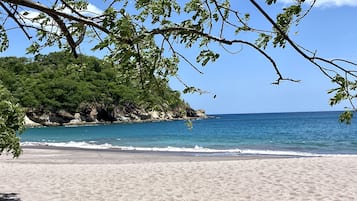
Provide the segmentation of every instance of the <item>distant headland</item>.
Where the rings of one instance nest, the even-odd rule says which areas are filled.
[[[4,57],[0,58],[0,84],[9,90],[17,103],[23,107],[26,114],[26,126],[40,126],[79,125],[87,124],[133,122],[158,121],[181,119],[206,118],[204,110],[193,110],[181,97],[181,93],[170,88],[167,72],[151,71],[150,66],[145,69],[137,68],[131,64],[111,63],[95,57],[82,55],[76,58],[64,52],[57,52],[46,55],[37,55],[33,58]]]

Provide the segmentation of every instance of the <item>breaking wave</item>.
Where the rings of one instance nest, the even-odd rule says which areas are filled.
[[[187,153],[208,153],[217,154],[237,156],[242,155],[260,155],[283,156],[303,156],[308,157],[331,156],[352,156],[345,154],[320,154],[304,152],[287,151],[275,150],[265,150],[243,149],[215,149],[207,148],[199,146],[189,147],[145,147],[123,146],[115,146],[107,143],[103,144],[95,144],[95,141],[87,142],[77,142],[71,141],[69,142],[23,142],[21,146],[43,146],[72,148],[91,149],[103,149],[101,150],[109,149],[113,149],[125,151],[133,151],[156,152],[173,152],[180,153],[178,152]]]

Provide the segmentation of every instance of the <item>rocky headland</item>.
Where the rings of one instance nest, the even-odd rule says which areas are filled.
[[[157,121],[186,120],[208,118],[204,110],[195,110],[189,107],[185,108],[184,110],[174,111],[154,111],[156,110],[146,111],[145,109],[134,106],[135,105],[120,106],[109,109],[107,109],[99,105],[88,105],[75,113],[71,113],[65,110],[61,110],[53,112],[43,111],[36,109],[28,109],[25,118],[25,124],[27,127],[46,126],[61,126],[76,125],[116,123],[133,123]]]
[[[159,76],[156,72],[152,72],[145,76],[134,67],[128,66],[115,65],[109,62],[93,57],[84,55],[74,58],[65,52],[56,52],[46,55],[39,55],[34,58],[28,58],[6,57],[0,58],[0,86],[2,85],[8,90],[19,105],[26,110],[26,126],[52,126],[109,123],[157,121],[163,121],[179,119],[206,118],[204,111],[192,109],[181,97],[180,91],[171,89],[167,77]]]

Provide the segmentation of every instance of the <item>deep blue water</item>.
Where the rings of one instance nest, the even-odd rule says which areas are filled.
[[[53,146],[66,146],[96,148],[113,148],[117,147],[123,149],[136,150],[209,152],[257,154],[287,154],[298,155],[321,154],[357,154],[357,122],[355,121],[350,125],[343,124],[338,122],[339,112],[306,112],[302,113],[282,113],[260,114],[243,114],[215,115],[216,118],[193,121],[193,128],[189,130],[184,121],[161,122],[134,124],[119,124],[91,126],[35,128],[28,129],[20,136],[25,144],[45,144]]]

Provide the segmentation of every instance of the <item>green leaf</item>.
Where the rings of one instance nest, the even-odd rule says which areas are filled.
[[[26,50],[26,53],[33,54],[38,54],[40,50],[40,46],[39,43],[35,42],[31,44],[30,47],[29,46]]]
[[[193,93],[197,91],[198,90],[194,87],[186,87],[183,91],[183,93],[186,93],[184,94],[189,93]]]
[[[344,111],[341,115],[340,113],[339,120],[341,123],[345,123],[349,125],[351,124],[353,117],[353,112],[351,111]]]
[[[8,41],[7,33],[5,29],[1,24],[0,26],[0,52],[2,52],[6,50],[9,46],[9,39]]]
[[[211,50],[201,50],[199,55],[196,58],[196,60],[199,64],[200,62],[202,66],[204,66],[210,61],[214,62],[215,61],[219,58],[220,55],[216,53],[215,53]]]
[[[189,130],[193,129],[193,124],[191,120],[187,120],[186,119],[185,124],[188,128]]]
[[[272,37],[272,36],[262,33],[261,33],[259,37],[256,41],[256,44],[258,48],[261,48],[266,49],[267,46]]]
[[[276,3],[276,0],[266,0],[266,2],[269,6],[270,5],[274,3]]]

